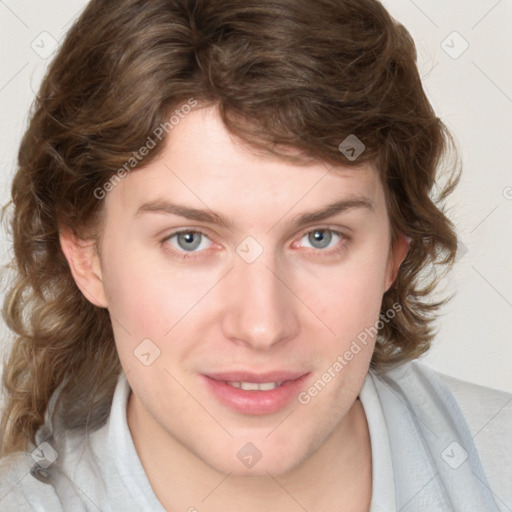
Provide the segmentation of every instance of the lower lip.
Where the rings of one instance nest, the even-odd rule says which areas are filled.
[[[299,378],[288,382],[272,390],[266,391],[248,391],[233,387],[222,381],[218,381],[204,375],[201,376],[215,397],[223,404],[227,406],[234,411],[246,414],[259,415],[274,413],[284,408],[288,405],[296,398],[309,374],[305,374]]]

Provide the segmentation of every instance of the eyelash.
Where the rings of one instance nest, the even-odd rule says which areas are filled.
[[[334,229],[324,226],[319,226],[302,233],[298,239],[299,241],[305,236],[316,231],[327,231],[341,238],[341,240],[333,247],[329,249],[311,249],[306,252],[311,253],[316,253],[321,257],[328,257],[340,253],[345,247],[350,238],[343,233]],[[203,256],[200,253],[205,251],[191,252],[182,252],[170,247],[167,243],[173,237],[182,233],[200,234],[209,239],[207,234],[199,230],[185,228],[180,230],[175,231],[165,237],[160,243],[166,252],[168,252],[175,257],[178,257],[184,260],[195,260]]]

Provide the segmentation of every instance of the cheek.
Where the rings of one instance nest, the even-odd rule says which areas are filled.
[[[111,260],[111,264],[104,274],[104,282],[109,304],[109,311],[115,320],[122,323],[128,331],[135,332],[139,335],[149,336],[153,332],[157,332],[158,324],[162,324],[161,309],[165,303],[163,295],[165,288],[157,277],[146,271],[143,264],[134,265],[129,259],[124,259],[116,264],[115,260]]]
[[[147,338],[154,341],[160,347],[163,335],[169,328],[168,310],[173,308],[172,300],[178,304],[179,298],[169,292],[168,284],[162,278],[158,269],[154,265],[147,261],[147,257],[134,247],[124,241],[129,237],[110,231],[102,249],[102,266],[103,282],[116,342],[121,359],[129,357],[140,343]]]
[[[216,272],[183,266],[171,265],[163,257],[151,258],[143,251],[133,246],[122,250],[111,251],[105,259],[107,263],[104,269],[104,284],[109,304],[109,311],[112,317],[117,340],[122,340],[122,351],[146,338],[150,338],[163,347],[169,339],[168,333],[177,325],[186,324],[198,305],[219,278]],[[110,249],[114,249],[116,240],[112,239]]]
[[[366,328],[374,325],[379,316],[384,290],[383,286],[385,273],[386,262],[382,256],[371,257],[355,254],[350,260],[336,267],[318,269],[304,281],[300,295],[307,298],[307,302],[313,311],[317,312],[320,318],[336,335],[337,340],[341,338],[346,341],[356,336]]]

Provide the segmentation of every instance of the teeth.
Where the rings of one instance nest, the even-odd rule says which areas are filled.
[[[274,389],[282,385],[283,381],[277,382],[258,383],[244,382],[227,382],[227,384],[233,387],[248,391],[269,391]]]

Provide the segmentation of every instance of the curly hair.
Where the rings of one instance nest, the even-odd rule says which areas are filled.
[[[3,317],[15,336],[2,374],[6,405],[0,432],[1,454],[27,448],[44,422],[50,399],[58,388],[61,421],[67,429],[97,428],[106,421],[120,369],[109,312],[88,302],[76,286],[59,243],[59,229],[66,227],[82,238],[95,239],[103,203],[95,192],[124,165],[176,108],[192,97],[203,105],[216,105],[229,132],[255,149],[287,159],[314,159],[335,165],[357,166],[367,162],[374,164],[384,185],[394,244],[400,232],[411,239],[409,250],[394,283],[383,297],[381,314],[399,303],[401,307],[379,330],[371,366],[379,370],[417,357],[429,349],[437,310],[447,299],[432,300],[440,275],[427,276],[428,269],[449,269],[455,260],[457,237],[442,205],[460,177],[459,162],[452,137],[427,100],[418,71],[416,49],[410,34],[375,0],[121,0],[91,0],[72,27],[48,69],[32,108],[29,125],[21,142],[8,212],[14,250],[13,275],[4,302]],[[365,151],[353,162],[339,150],[340,143],[353,133],[365,144]],[[137,167],[142,168],[161,153],[165,136]],[[443,171],[444,185],[436,198],[432,192]],[[301,157],[294,157],[283,148],[295,148]],[[445,167],[445,157],[455,155]]]

